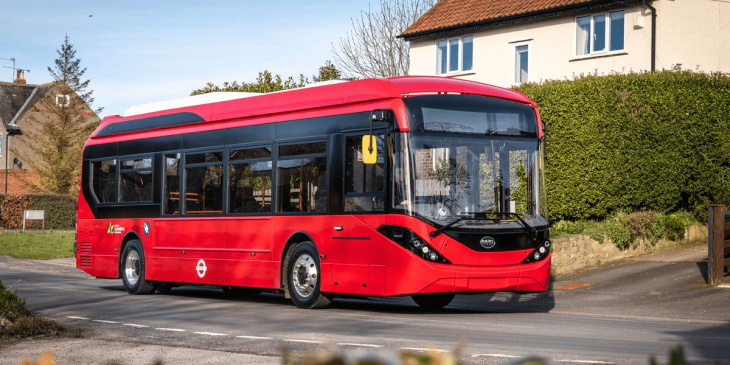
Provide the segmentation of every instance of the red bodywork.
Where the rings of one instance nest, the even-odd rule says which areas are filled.
[[[435,228],[413,217],[395,214],[333,215],[292,215],[200,217],[122,218],[96,219],[82,192],[79,197],[77,235],[77,267],[96,277],[118,278],[120,256],[125,243],[132,238],[142,241],[146,263],[146,281],[220,285],[280,289],[283,256],[289,242],[306,238],[316,245],[321,260],[321,288],[322,292],[376,296],[392,296],[418,293],[515,291],[530,292],[547,290],[551,256],[535,263],[521,264],[532,250],[497,252],[476,252],[442,234],[432,238],[427,234]],[[289,91],[122,118],[118,116],[106,117],[86,146],[202,131],[382,109],[393,109],[400,131],[408,131],[408,124],[402,98],[412,94],[435,93],[457,93],[490,96],[531,105],[531,100],[518,92],[473,82],[435,77],[398,77],[386,79],[371,79]],[[193,112],[206,120],[197,124],[96,137],[97,133],[107,125],[175,112]],[[406,227],[424,239],[452,264],[427,262],[376,231],[384,224]],[[542,139],[542,127],[538,116],[538,134]]]

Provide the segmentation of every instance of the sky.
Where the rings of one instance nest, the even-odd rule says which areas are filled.
[[[11,82],[14,78],[12,57],[16,68],[26,70],[25,78],[29,84],[42,84],[54,81],[47,68],[53,67],[66,35],[86,71],[81,80],[91,80],[88,89],[94,91],[92,108],[105,107],[99,117],[121,114],[130,106],[184,97],[209,82],[220,85],[225,81],[253,82],[260,71],[266,70],[284,77],[304,75],[310,79],[327,60],[334,61],[333,49],[352,29],[352,19],[359,19],[362,11],[379,9],[379,0],[321,0],[299,1],[286,0],[264,1],[240,0],[179,1],[157,0],[150,1],[74,0],[59,1],[33,0],[0,0],[0,82]]]

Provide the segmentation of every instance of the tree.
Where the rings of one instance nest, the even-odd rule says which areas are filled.
[[[331,61],[327,60],[324,66],[321,66],[318,70],[318,75],[313,75],[313,82],[322,82],[332,80],[340,80],[344,79],[348,80],[352,80],[355,78],[344,78],[341,71],[338,69],[336,67]]]
[[[40,98],[34,109],[41,113],[30,113],[20,136],[17,137],[31,153],[27,153],[11,147],[13,154],[20,156],[23,161],[27,161],[29,167],[39,175],[42,185],[56,193],[73,195],[78,193],[81,164],[81,151],[85,142],[97,125],[89,117],[90,111],[85,103],[81,98],[76,96],[70,86],[60,82],[56,82]],[[59,103],[57,99],[58,95],[67,95],[66,102]]]
[[[380,10],[375,13],[370,10],[361,12],[360,19],[352,19],[352,30],[343,38],[341,38],[337,50],[333,44],[333,52],[335,61],[341,68],[355,76],[366,78],[407,75],[409,66],[409,44],[402,39],[396,37],[412,24],[434,5],[435,0],[380,0]]]
[[[85,68],[81,69],[80,65],[81,59],[76,58],[76,51],[73,47],[73,44],[69,43],[69,38],[67,34],[60,50],[56,50],[59,56],[55,61],[55,70],[48,66],[47,68],[54,80],[64,82],[90,107],[95,99],[92,96],[93,90],[86,91],[91,80],[81,81],[81,79],[87,69]],[[94,111],[98,114],[103,110],[103,106]]]
[[[255,82],[251,83],[244,82],[240,84],[236,81],[230,82],[223,82],[222,87],[209,82],[205,87],[198,89],[192,91],[191,95],[196,95],[214,92],[245,92],[264,93],[299,88],[311,83],[302,73],[296,82],[292,76],[284,80],[279,74],[273,75],[268,69],[258,73],[258,75]],[[325,65],[319,68],[318,74],[313,76],[313,82],[318,82],[341,79],[342,73],[328,60]]]

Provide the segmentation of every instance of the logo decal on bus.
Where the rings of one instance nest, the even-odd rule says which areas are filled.
[[[107,233],[110,234],[122,234],[124,231],[125,233],[125,228],[118,225],[115,225],[110,222],[107,228]]]
[[[200,259],[197,264],[196,266],[196,270],[199,277],[202,278],[205,276],[207,269],[205,262],[203,259]]]
[[[150,231],[150,226],[148,222],[146,220],[143,227],[143,231],[145,236],[149,235]]]
[[[491,249],[495,247],[496,245],[496,240],[493,238],[489,236],[485,236],[480,240],[480,244],[483,248],[487,249]]]

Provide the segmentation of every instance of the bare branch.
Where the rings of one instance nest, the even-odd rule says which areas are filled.
[[[436,0],[380,0],[380,8],[378,13],[373,13],[369,7],[367,11],[362,11],[359,19],[352,19],[352,30],[344,37],[340,39],[337,49],[333,43],[333,53],[335,62],[339,68],[352,76],[367,78],[407,75],[409,64],[409,46],[406,41],[395,37],[401,33],[435,4]]]

